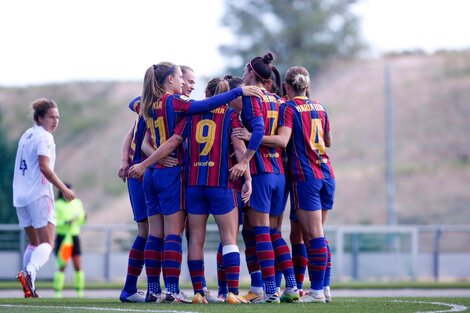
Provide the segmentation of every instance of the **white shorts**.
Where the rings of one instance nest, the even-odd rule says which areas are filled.
[[[23,228],[25,227],[32,226],[37,229],[47,226],[48,222],[49,222],[55,225],[56,223],[56,217],[55,213],[54,200],[47,196],[42,196],[32,202],[26,206],[22,207],[17,207],[16,209],[19,222],[19,226]]]

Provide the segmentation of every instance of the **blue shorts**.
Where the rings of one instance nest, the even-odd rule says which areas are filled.
[[[187,212],[190,214],[205,214],[222,215],[231,211],[237,207],[237,198],[235,190],[230,188],[199,186],[188,186],[186,190],[186,202]]]
[[[249,206],[258,212],[265,213],[275,216],[280,216],[283,212],[285,208],[284,198],[285,196],[285,175],[283,174],[263,173],[263,174],[252,175],[252,182],[253,192],[250,198]]]
[[[184,174],[182,169],[179,165],[171,168],[148,168],[144,175],[144,190],[148,216],[151,216],[157,214],[170,215],[184,209]]]
[[[128,191],[134,218],[134,221],[139,222],[144,221],[147,217],[147,211],[143,187],[143,183],[139,180],[131,178],[128,178],[127,181]]]
[[[303,182],[293,181],[290,186],[291,190],[291,212],[290,217],[292,221],[297,221],[294,211],[299,208],[309,211],[324,210],[330,210],[333,208],[335,188],[335,179],[311,179]]]

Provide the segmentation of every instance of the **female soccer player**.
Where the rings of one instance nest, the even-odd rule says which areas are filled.
[[[196,81],[194,70],[188,66],[184,65],[179,65],[182,72],[183,76],[184,83],[182,89],[182,94],[187,97],[189,97],[192,91],[195,89]],[[217,297],[213,296],[207,287],[205,278],[203,278],[203,284],[204,296],[209,303],[219,303],[224,301]],[[190,230],[186,222],[185,232],[188,244],[189,242],[189,237]],[[186,145],[185,148],[187,148],[187,143],[183,143]],[[170,156],[165,159],[171,158]]]
[[[189,97],[193,90],[195,89],[196,81],[194,70],[190,67],[185,65],[181,65],[179,66],[182,72],[183,76],[184,84],[182,88],[182,94],[187,97]]]
[[[156,302],[158,303],[162,301],[160,284],[161,262],[161,256],[163,240],[163,220],[162,215],[151,210],[147,210],[144,193],[144,185],[141,179],[135,179],[129,177],[127,181],[134,217],[138,227],[138,234],[131,249],[129,254],[128,269],[125,285],[120,297],[122,302]],[[126,138],[123,144],[123,159],[119,173],[120,177],[125,180],[130,165],[140,162],[154,151],[142,142],[147,128],[140,109],[140,96],[134,99],[130,102],[129,107],[133,112],[137,113],[137,117]],[[144,298],[143,292],[137,292],[137,279],[140,274],[144,263],[147,276],[147,291]],[[177,160],[168,156],[159,163],[166,167],[171,167],[177,165]],[[127,162],[124,160],[127,154]]]
[[[223,245],[220,241],[217,252],[217,268],[218,290],[218,296],[216,299],[223,302],[228,300],[228,302],[233,303],[244,302],[244,298],[240,300],[240,297],[234,297],[232,292],[229,298],[229,290],[226,272],[223,266]],[[242,77],[235,77],[231,75],[227,75],[222,78],[214,78],[208,82],[205,92],[207,97],[240,87],[244,85]],[[237,205],[239,213],[238,220],[239,225],[242,224],[243,218],[243,211],[245,207],[245,203],[242,198],[242,192],[244,180],[240,178],[234,181],[233,183],[237,198]],[[239,114],[242,109],[242,104],[241,97],[239,97],[229,102],[229,107]],[[238,155],[232,154],[232,162],[234,164],[243,157],[242,150],[239,149],[234,152],[239,154]],[[212,298],[208,298],[208,302],[214,302],[209,300]],[[207,298],[206,292],[205,297]]]
[[[140,112],[140,96],[130,102],[129,107],[132,111],[137,113],[136,119],[127,134],[123,141],[122,150],[122,161],[117,175],[125,182],[127,181],[128,191],[134,219],[137,224],[137,235],[129,252],[127,273],[124,287],[120,295],[121,302],[144,302],[146,299],[150,302],[153,298],[152,291],[148,289],[146,296],[137,290],[137,281],[145,262],[145,250],[147,243],[151,244],[152,240],[148,241],[148,238],[149,228],[143,188],[141,180],[131,178],[127,179],[127,174],[129,167],[135,163],[141,162],[145,155],[141,149],[141,145],[146,129],[146,124]],[[151,281],[154,276],[152,270],[153,264],[146,265],[147,279]],[[152,286],[151,282],[147,286]]]
[[[69,201],[75,198],[74,192],[66,186],[54,171],[55,161],[56,156],[54,139],[52,133],[57,129],[59,122],[59,113],[56,102],[43,98],[33,101],[32,106],[34,112],[33,117],[36,124],[23,134],[19,142],[15,163],[13,183],[13,204],[16,208],[20,227],[24,227],[29,240],[23,258],[24,269],[18,273],[17,277],[23,288],[25,297],[37,297],[35,282],[37,272],[47,261],[53,249],[54,241],[56,220],[55,215],[53,185],[61,191],[65,199]]]
[[[283,300],[290,302],[298,299],[298,293],[289,249],[277,226],[284,210],[285,180],[284,170],[282,162],[282,152],[280,148],[261,145],[251,162],[251,173],[253,177],[253,187],[254,191],[251,197],[247,215],[249,226],[245,223],[243,233],[247,246],[256,245],[256,256],[262,275],[266,294],[261,298],[261,286],[256,290],[252,287],[248,296],[252,301],[272,303],[281,302],[276,290],[276,283],[274,271],[274,261],[275,259],[286,279],[286,289],[283,295]],[[265,56],[252,59],[245,68],[243,79],[246,85],[255,85],[261,87],[264,94],[259,103],[264,121],[263,135],[272,135],[276,133],[279,110],[280,98],[264,89],[264,84],[271,79],[273,68],[272,63],[274,56],[268,52]],[[278,74],[275,84],[280,85],[280,78]]]
[[[323,224],[326,219],[327,213],[333,206],[335,186],[335,178],[331,162],[326,152],[326,148],[331,146],[330,126],[328,116],[324,108],[320,103],[310,100],[306,95],[310,82],[309,73],[303,66],[293,66],[286,72],[286,92],[291,100],[282,105],[278,131],[278,135],[263,137],[263,144],[280,147],[287,147],[289,170],[292,178],[291,191],[291,205],[302,231],[303,238],[308,245],[308,262],[311,290],[300,298],[299,302],[327,302],[325,294],[330,297],[328,288],[324,290],[324,280],[328,254],[323,229]]]
[[[203,248],[208,214],[213,214],[219,227],[222,246],[222,260],[227,279],[229,292],[227,300],[228,303],[240,303],[245,300],[238,296],[238,285],[240,258],[237,242],[238,224],[238,211],[235,192],[229,170],[232,166],[231,153],[231,142],[240,160],[243,156],[245,150],[243,142],[236,138],[231,138],[232,129],[242,127],[237,114],[234,110],[225,106],[200,114],[190,115],[180,122],[175,129],[174,135],[162,145],[146,160],[140,165],[147,166],[172,152],[187,137],[189,141],[188,152],[186,202],[188,214],[188,221],[191,232],[189,237],[188,264],[193,284],[195,295],[193,303],[207,303],[204,294],[202,280],[204,269],[203,263],[204,255]],[[242,190],[242,198],[247,202],[251,193],[251,178],[249,172],[245,170],[245,180]],[[228,84],[225,80],[218,83],[227,85],[224,89],[228,89]],[[129,174],[133,173],[132,167]]]
[[[149,163],[146,168],[140,164],[134,165],[129,173],[130,177],[141,177],[145,171],[144,184],[144,188],[148,210],[163,215],[164,234],[163,253],[163,267],[166,290],[165,302],[190,302],[187,298],[179,289],[179,279],[182,256],[181,237],[185,223],[184,200],[184,174],[183,169],[184,149],[180,146],[170,155],[178,160],[178,165],[170,168],[164,168],[159,164]],[[143,113],[149,130],[146,134],[155,150],[173,134],[175,126],[183,117],[183,113],[197,113],[207,111],[222,105],[243,94],[248,95],[260,96],[261,94],[258,88],[241,88],[207,99],[199,101],[192,100],[180,94],[184,85],[181,69],[174,64],[167,62],[162,62],[147,69],[144,79],[144,86],[141,101]],[[144,144],[148,141],[144,137]],[[145,172],[148,165],[149,169]]]

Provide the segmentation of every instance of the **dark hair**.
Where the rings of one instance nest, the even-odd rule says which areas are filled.
[[[278,70],[275,66],[272,66],[272,70],[270,79],[272,82],[272,87],[269,91],[282,97],[284,94],[281,87],[281,76]]]
[[[298,94],[307,90],[308,92],[308,87],[310,83],[310,78],[307,69],[301,66],[294,66],[290,68],[289,69],[286,73],[285,79],[287,84],[291,85],[296,93],[297,94]]]
[[[45,98],[39,98],[41,99],[37,99],[32,103],[32,107],[34,111],[33,116],[35,122],[38,123],[39,121],[39,117],[44,117],[50,108],[57,108],[57,104],[53,101]]]
[[[244,85],[244,82],[242,78],[237,76],[233,76],[229,74],[226,75],[222,78],[227,81],[229,85],[229,89],[231,90]]]
[[[286,88],[285,84],[286,86],[286,82],[282,82],[281,86],[282,92],[282,96],[285,97],[287,96]]]
[[[63,195],[62,191],[59,190],[58,194],[57,199],[65,199]],[[72,185],[69,183],[66,182],[64,183],[67,188],[72,189]]]
[[[150,66],[147,70],[144,77],[143,88],[141,100],[142,112],[144,117],[147,118],[150,116],[150,112],[152,108],[154,103],[158,102],[165,93],[164,83],[167,77],[174,74],[177,65],[169,62],[162,62],[155,65]]]
[[[247,67],[255,73],[255,79],[264,83],[267,80],[271,78],[272,67],[271,63],[275,58],[274,54],[271,52],[267,52],[263,57],[259,57],[259,56],[252,59],[247,65]]]

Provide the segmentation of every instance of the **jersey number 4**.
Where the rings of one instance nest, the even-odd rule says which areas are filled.
[[[312,150],[316,150],[321,155],[325,153],[325,145],[323,137],[323,131],[321,119],[317,118],[313,119],[311,119],[311,124],[310,145],[312,149]]]
[[[28,167],[27,168],[26,160],[22,159],[20,162],[20,164],[19,168],[22,172],[23,177],[25,175],[25,171],[26,171]]]

